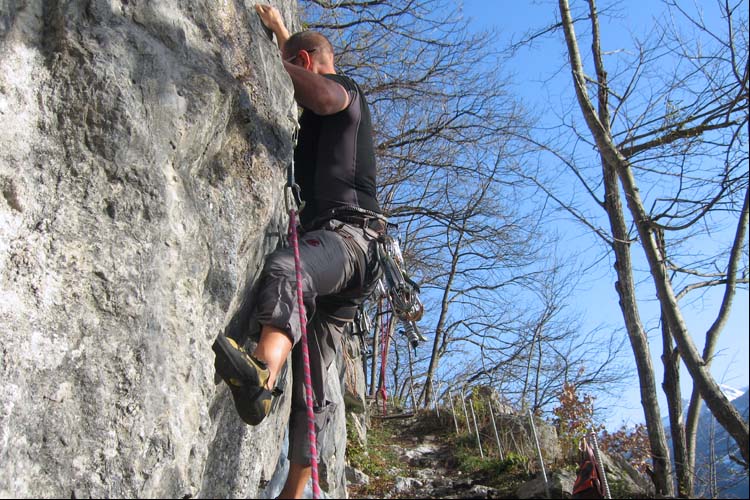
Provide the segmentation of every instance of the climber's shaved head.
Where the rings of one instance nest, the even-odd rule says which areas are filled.
[[[284,59],[290,62],[294,62],[303,50],[311,57],[325,63],[333,64],[333,47],[327,38],[323,35],[314,31],[303,31],[294,34],[288,39],[284,45]]]

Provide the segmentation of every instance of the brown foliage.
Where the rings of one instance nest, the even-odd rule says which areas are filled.
[[[574,384],[565,383],[559,397],[560,405],[553,409],[560,443],[565,456],[574,456],[578,451],[581,440],[590,432],[595,432],[603,429],[603,425],[595,426],[592,421],[594,397],[587,394],[579,399]]]
[[[609,451],[618,453],[627,458],[631,465],[636,468],[639,472],[644,473],[650,468],[651,449],[650,447],[647,429],[645,424],[637,424],[632,430],[628,430],[624,425],[614,433],[608,433],[605,428],[602,432],[600,443],[604,451]]]

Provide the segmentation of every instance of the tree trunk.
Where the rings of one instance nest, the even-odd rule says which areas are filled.
[[[682,416],[682,404],[679,377],[680,360],[679,351],[673,347],[673,340],[666,322],[662,317],[663,354],[661,358],[664,366],[664,378],[662,386],[667,399],[667,404],[669,413],[670,431],[674,456],[675,473],[677,480],[677,493],[680,498],[692,498],[693,479],[691,470],[689,466],[684,423]]]
[[[634,355],[640,384],[640,395],[649,438],[653,463],[653,481],[658,493],[665,496],[673,496],[670,453],[661,417],[656,388],[656,382],[648,340],[640,320],[636,299],[627,229],[616,183],[616,177],[613,171],[605,167],[605,189],[607,193],[606,206],[614,239],[613,248],[616,258],[615,264],[618,280],[615,285],[620,298],[619,302]]]
[[[620,299],[620,305],[634,355],[640,384],[641,403],[644,411],[654,465],[653,480],[658,494],[669,496],[673,495],[670,457],[657,399],[655,377],[647,338],[640,320],[636,299],[627,229],[617,184],[616,165],[601,155],[605,192],[605,206],[614,240],[612,244],[616,259],[615,264],[618,280],[615,285]],[[598,144],[601,136],[605,135],[609,124],[602,124],[587,95],[577,42],[567,0],[558,0],[572,69],[575,92],[584,117]],[[591,18],[597,31],[596,12],[594,4],[590,1]],[[606,106],[602,92],[606,93],[606,81],[604,88],[600,87],[600,109]],[[594,51],[598,55],[598,36],[594,36]],[[603,77],[603,68],[598,60],[597,71]]]
[[[428,407],[432,399],[431,389],[433,385],[434,374],[436,373],[440,357],[440,345],[444,343],[443,337],[447,334],[445,328],[450,302],[450,296],[453,284],[458,268],[458,261],[459,251],[463,238],[463,233],[461,233],[455,247],[450,270],[447,282],[443,291],[440,314],[436,328],[432,351],[430,360],[424,385],[421,393],[419,399],[424,407]]]
[[[748,208],[750,191],[746,190],[743,211],[738,223],[732,250],[730,254],[730,260],[727,273],[727,281],[721,307],[716,319],[707,332],[703,355],[703,359],[708,367],[712,360],[719,334],[726,322],[732,305],[736,290],[736,278],[748,224]],[[685,429],[688,455],[687,459],[690,470],[695,470],[696,440],[699,418],[702,402],[698,388],[694,384],[688,409]],[[691,493],[693,487],[691,483]]]
[[[572,66],[575,91],[586,122],[594,138],[603,161],[615,168],[625,193],[628,207],[634,220],[656,289],[658,298],[664,313],[667,324],[676,342],[681,355],[690,374],[701,395],[714,416],[735,440],[746,463],[750,462],[748,454],[749,440],[748,425],[720,389],[697,350],[691,338],[677,302],[667,273],[665,264],[656,245],[651,222],[644,209],[636,183],[628,162],[615,145],[611,137],[606,132],[606,126],[601,123],[587,95],[583,71],[567,0],[559,0],[567,44]],[[597,17],[592,8],[592,17]]]
[[[621,157],[618,167],[618,173],[626,195],[631,213],[636,223],[641,242],[649,264],[650,271],[657,291],[657,295],[669,327],[676,342],[682,357],[694,383],[711,412],[720,424],[735,440],[746,463],[750,462],[749,449],[750,436],[747,424],[740,414],[723,393],[710,372],[707,364],[696,349],[683,318],[668,276],[665,263],[657,248],[651,223],[645,211],[631,170],[626,160]],[[746,219],[747,207],[747,195],[744,211]]]
[[[661,359],[664,366],[664,376],[662,387],[666,396],[669,415],[670,429],[674,459],[675,474],[677,481],[677,493],[680,498],[691,498],[693,488],[693,475],[686,441],[680,381],[680,360],[679,351],[675,348],[672,335],[662,309],[661,316],[661,322],[663,346]],[[666,246],[662,231],[656,231],[658,246],[666,260]]]

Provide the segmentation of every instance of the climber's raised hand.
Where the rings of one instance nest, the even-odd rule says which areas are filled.
[[[289,33],[285,25],[282,17],[278,9],[270,5],[260,4],[256,4],[255,9],[264,25],[276,35],[278,47],[283,51],[284,44],[289,37]]]

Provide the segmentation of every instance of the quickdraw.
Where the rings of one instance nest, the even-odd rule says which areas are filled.
[[[415,321],[409,321],[405,322],[402,322],[403,326],[402,334],[403,332],[413,349],[415,350],[419,343],[427,340],[420,332],[417,325]]]
[[[425,310],[419,298],[419,287],[407,275],[403,269],[404,263],[398,240],[386,234],[382,236],[378,246],[378,259],[383,269],[383,273],[387,286],[387,294],[395,315],[406,325],[411,325],[411,330],[418,332],[415,323],[421,319]],[[422,334],[417,334],[416,338],[423,340]]]

